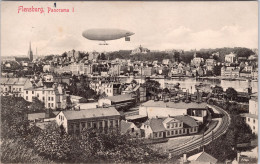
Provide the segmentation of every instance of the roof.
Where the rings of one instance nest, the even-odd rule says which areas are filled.
[[[108,99],[114,102],[120,102],[127,101],[135,99],[134,98],[133,99],[131,94],[121,94],[123,95],[110,96],[104,99]]]
[[[150,100],[150,101],[143,103],[142,106],[151,107],[158,107],[171,108],[180,109],[197,108],[206,108],[207,104],[205,103],[199,103],[189,102],[191,103],[179,102],[178,103],[170,102],[158,101]]]
[[[120,113],[113,107],[109,107],[111,108],[96,108],[83,110],[77,111],[74,110],[62,111],[65,116],[67,120],[72,120],[81,119],[90,118],[99,117],[116,116],[120,116]]]
[[[45,118],[45,113],[30,113],[32,114],[28,114],[28,120],[33,121],[37,119],[41,119]]]
[[[14,85],[14,84],[17,85],[24,85],[25,84],[27,80],[30,80],[26,78],[1,78],[1,84]]]
[[[201,152],[192,156],[191,156],[186,160],[190,161],[205,162],[209,162],[209,163],[213,164],[217,163],[217,159],[213,157],[207,153],[203,151],[204,152]]]
[[[243,113],[239,115],[242,117],[247,117],[251,118],[258,119],[258,116],[254,114],[247,113]]]
[[[148,117],[147,116],[139,115],[134,115],[130,116],[126,116],[126,120],[134,120],[144,118]]]
[[[131,125],[132,125],[135,123],[124,121],[125,120],[121,120],[121,133],[125,134],[131,127]],[[134,125],[134,126],[135,126],[136,125]]]
[[[197,121],[196,123],[195,119],[191,118],[193,117],[181,115],[180,116],[176,116],[172,117],[182,122],[188,126],[190,127],[194,127],[198,126]]]
[[[153,118],[149,120],[148,123],[150,126],[153,132],[158,132],[165,131],[166,130],[162,122],[167,118]]]

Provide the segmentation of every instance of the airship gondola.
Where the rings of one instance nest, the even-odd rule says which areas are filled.
[[[133,35],[134,35],[134,33],[126,30],[118,29],[89,29],[84,31],[83,30],[82,36],[90,40],[103,41],[104,41],[104,43],[99,45],[109,45],[105,42],[111,40],[116,40],[124,37],[125,39],[125,41],[130,41],[130,36]]]

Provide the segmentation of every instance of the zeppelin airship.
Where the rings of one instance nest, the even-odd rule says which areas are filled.
[[[134,33],[126,30],[118,29],[90,29],[83,31],[82,36],[90,40],[103,41],[104,41],[104,44],[99,44],[102,45],[109,45],[105,42],[111,40],[116,40],[124,37],[125,39],[125,41],[130,41],[130,37],[128,36],[134,35]]]

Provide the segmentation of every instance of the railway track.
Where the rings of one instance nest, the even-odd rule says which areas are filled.
[[[208,145],[212,140],[217,138],[226,133],[227,130],[230,124],[230,121],[231,119],[228,113],[222,109],[218,107],[213,105],[209,105],[209,107],[213,108],[220,112],[222,114],[223,114],[222,120],[220,123],[219,127],[217,127],[214,129],[213,130],[213,135],[212,137],[212,132],[207,133],[204,137],[202,136],[195,140],[191,142],[187,142],[187,143],[178,147],[174,149],[170,149],[169,152],[175,155],[181,155],[185,153],[187,153],[199,148],[203,145]]]

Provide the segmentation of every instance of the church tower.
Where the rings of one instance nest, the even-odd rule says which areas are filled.
[[[29,45],[28,58],[31,60],[29,61],[33,61],[33,53],[31,49],[31,41]]]

